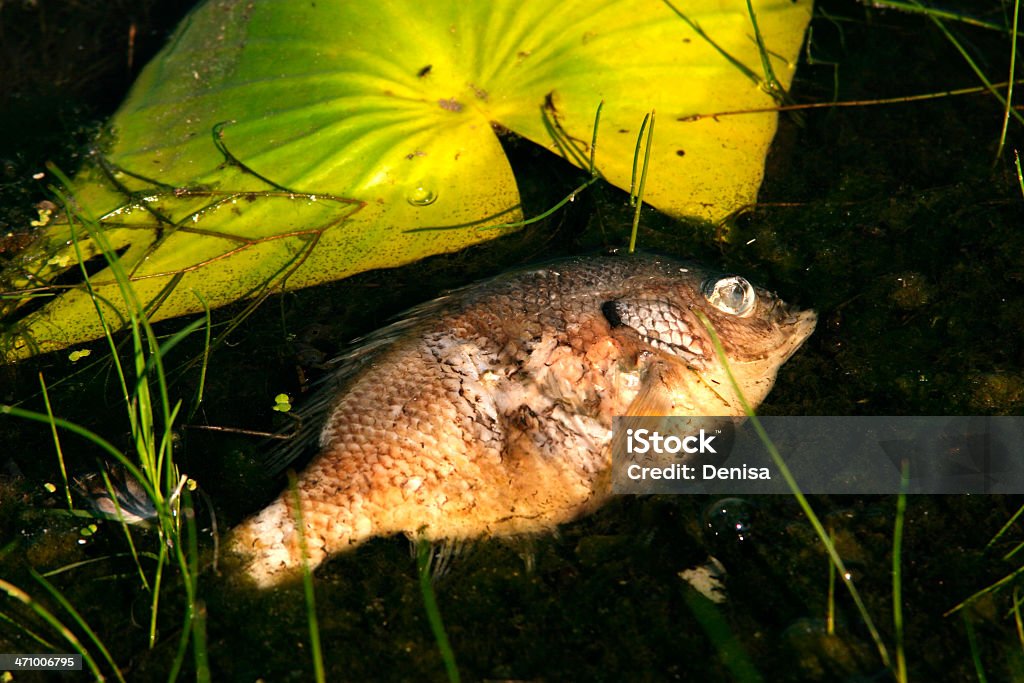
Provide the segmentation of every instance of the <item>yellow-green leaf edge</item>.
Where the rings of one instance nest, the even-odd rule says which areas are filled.
[[[94,164],[83,169],[69,188],[72,208],[95,223],[57,220],[0,278],[8,315],[32,295],[59,295],[3,332],[8,360],[57,349],[104,334],[92,300],[82,287],[52,293],[46,283],[75,263],[75,243],[87,260],[101,251],[87,232],[98,224],[130,273],[138,298],[153,305],[153,320],[191,313],[274,289],[301,288],[374,268],[395,266],[498,236],[520,218],[517,186],[493,128],[501,126],[586,166],[596,110],[604,101],[594,158],[598,173],[619,187],[630,188],[637,134],[645,114],[656,110],[658,118],[644,200],[670,215],[716,221],[754,201],[778,118],[774,111],[715,117],[709,114],[774,107],[746,0],[704,0],[671,4],[657,0],[522,1],[364,2],[321,0],[311,2],[211,0],[192,12],[163,51],[147,66],[111,123]],[[783,89],[790,84],[812,7],[810,0],[766,0],[751,3],[774,75]],[[92,275],[93,292],[114,321],[125,309],[109,268]]]

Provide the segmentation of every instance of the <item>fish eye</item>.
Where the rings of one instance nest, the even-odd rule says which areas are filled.
[[[756,302],[756,293],[752,285],[745,278],[738,276],[727,276],[722,278],[706,280],[702,287],[702,291],[708,302],[724,313],[741,317],[747,317],[753,312]]]

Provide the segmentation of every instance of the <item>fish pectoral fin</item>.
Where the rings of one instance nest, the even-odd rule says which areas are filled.
[[[676,368],[671,368],[668,363],[659,362],[649,368],[639,391],[627,410],[625,416],[629,417],[646,416],[661,416],[673,414],[673,403],[671,394],[669,390],[669,384],[666,380],[670,373],[679,372]]]

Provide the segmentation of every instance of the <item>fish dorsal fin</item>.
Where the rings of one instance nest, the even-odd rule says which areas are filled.
[[[267,439],[263,444],[261,461],[269,476],[277,476],[293,465],[315,455],[320,447],[320,435],[326,420],[342,391],[357,379],[359,375],[395,343],[417,328],[440,316],[451,301],[451,296],[445,295],[409,309],[395,317],[392,323],[365,336],[353,340],[345,351],[327,362],[330,371],[314,383],[307,399],[291,414],[298,424],[280,429],[272,439]]]

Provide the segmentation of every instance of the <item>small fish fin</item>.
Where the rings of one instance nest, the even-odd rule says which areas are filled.
[[[410,553],[415,558],[418,553],[418,543],[425,542],[430,544],[426,570],[432,581],[435,582],[447,575],[451,569],[455,560],[465,552],[471,546],[472,540],[454,538],[431,541],[419,540],[410,537]]]
[[[672,414],[672,402],[664,378],[666,374],[672,371],[663,363],[658,363],[649,368],[639,392],[630,405],[626,413],[626,417],[651,416],[664,416]]]
[[[629,418],[653,416],[664,416],[671,415],[672,405],[663,377],[665,373],[670,371],[663,362],[650,367],[639,392],[630,405],[623,417]],[[611,447],[611,453],[625,453],[625,430],[620,429],[613,432]]]

